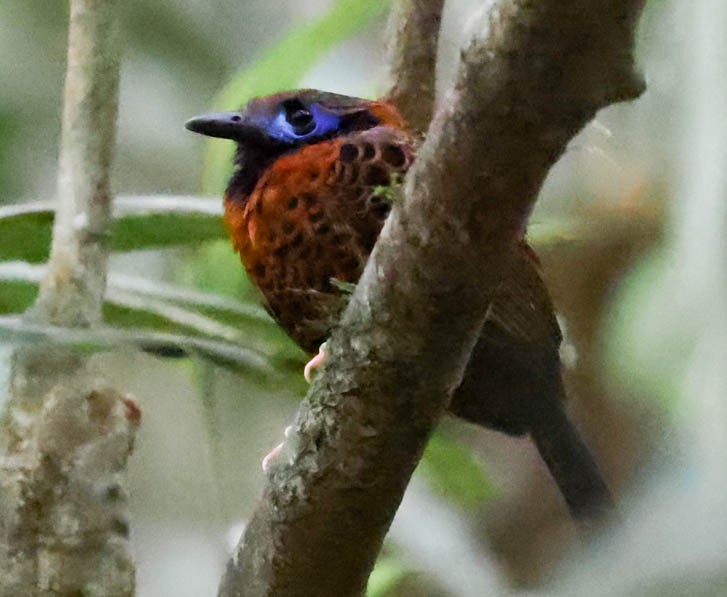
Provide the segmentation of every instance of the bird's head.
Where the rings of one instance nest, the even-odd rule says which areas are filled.
[[[251,191],[261,172],[280,156],[296,151],[300,147],[382,125],[404,128],[405,124],[400,114],[391,104],[314,90],[295,90],[253,99],[239,111],[211,113],[190,119],[185,126],[191,131],[209,136],[230,139],[236,142],[238,147],[236,158],[236,189],[246,194]]]
[[[230,139],[241,145],[258,147],[270,151],[281,151],[362,130],[383,124],[398,127],[404,127],[404,121],[394,107],[387,103],[314,90],[295,90],[253,99],[243,108],[237,111],[212,113],[190,119],[185,126],[191,131],[209,136]]]

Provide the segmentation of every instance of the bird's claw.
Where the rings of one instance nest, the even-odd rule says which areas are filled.
[[[323,365],[327,358],[326,343],[324,342],[319,348],[318,353],[311,359],[307,362],[304,368],[304,377],[307,382],[311,384],[312,374],[313,370]]]
[[[262,466],[263,472],[268,472],[274,460],[279,456],[283,449],[285,441],[281,443],[274,447],[263,459],[261,464]],[[285,429],[284,433],[285,439],[289,438],[292,433],[293,427],[288,425]]]

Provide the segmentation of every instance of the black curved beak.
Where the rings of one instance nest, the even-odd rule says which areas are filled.
[[[259,128],[247,122],[244,113],[239,112],[224,112],[212,113],[195,117],[189,120],[185,124],[185,128],[193,132],[212,137],[231,139],[237,141],[251,141],[256,140],[260,141],[264,140],[264,135]]]

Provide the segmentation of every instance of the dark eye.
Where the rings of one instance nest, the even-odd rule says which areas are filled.
[[[310,110],[299,100],[295,99],[284,101],[283,106],[287,122],[292,126],[295,134],[300,136],[305,135],[311,132],[315,129],[315,122],[314,117]]]

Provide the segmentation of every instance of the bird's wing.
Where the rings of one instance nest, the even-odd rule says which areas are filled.
[[[539,271],[539,267],[528,251],[520,249],[518,256],[511,261],[511,266],[504,276],[490,304],[487,315],[487,323],[498,328],[514,341],[528,345],[540,346],[545,350],[557,351],[563,338],[555,315],[555,310],[548,291]]]

